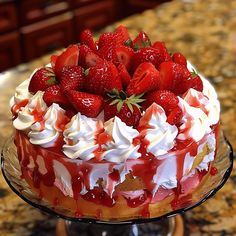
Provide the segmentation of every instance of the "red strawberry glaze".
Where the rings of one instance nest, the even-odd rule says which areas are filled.
[[[18,113],[21,108],[26,106],[27,105],[29,100],[27,99],[22,100],[20,103],[19,103],[12,106],[11,111],[13,115],[13,117],[16,117]]]
[[[210,173],[213,177],[214,176],[218,173],[218,169],[215,167],[211,167]]]
[[[127,204],[129,207],[134,208],[139,206],[143,204],[147,199],[147,195],[145,193],[135,198],[126,198]]]

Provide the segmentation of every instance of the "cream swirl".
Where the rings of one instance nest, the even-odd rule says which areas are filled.
[[[106,133],[107,133],[111,136],[112,140],[103,145],[103,149],[105,149],[104,153],[102,154],[102,158],[107,160],[108,161],[117,163],[124,162],[128,159],[136,159],[140,157],[141,155],[138,151],[140,145],[133,145],[133,139],[139,135],[139,132],[135,129],[131,127],[126,125],[125,123],[121,121],[121,119],[115,116],[115,117],[111,119],[104,123],[104,128]]]
[[[207,115],[209,124],[210,125],[216,124],[219,120],[219,116],[220,106],[218,99],[217,101],[217,97],[215,98],[212,97],[214,96],[207,96],[203,93],[191,88],[187,92],[184,96],[183,98],[189,105],[194,107],[199,108]]]
[[[217,96],[216,92],[212,85],[211,86],[210,82],[205,79],[201,77],[203,82],[203,94],[209,98],[209,103],[206,105],[206,109],[208,110],[208,116],[210,125],[217,124],[220,118],[220,103]]]
[[[30,80],[31,79],[27,79],[17,86],[15,92],[14,96],[10,99],[10,105],[11,107],[15,105],[15,104],[19,104],[21,102],[25,100],[29,100],[33,95],[32,94],[28,92],[28,88]]]
[[[64,139],[66,144],[63,145],[63,151],[66,156],[72,159],[79,158],[84,160],[88,160],[95,157],[94,151],[98,148],[99,144],[96,144],[96,136],[99,130],[102,129],[102,125],[101,121],[87,117],[79,113],[74,116],[73,116],[71,120],[67,125],[65,130],[63,134],[64,135]]]
[[[203,83],[203,89],[202,93],[206,96],[208,97],[209,101],[206,105],[205,108],[208,112],[208,114],[209,124],[212,125],[218,123],[218,122],[220,118],[220,104],[218,99],[217,94],[214,88],[209,81],[200,74],[199,75]],[[192,64],[188,61],[187,66],[190,71],[196,71],[196,70]]]
[[[156,156],[165,154],[173,147],[175,143],[174,141],[177,135],[178,131],[177,127],[175,125],[171,125],[167,122],[167,118],[165,112],[162,107],[158,105],[154,102],[146,111],[140,121],[139,126],[145,128],[140,132],[149,143],[147,147],[147,151],[152,153],[152,154]]]
[[[182,125],[179,128],[179,133],[177,137],[177,138],[181,140],[185,140],[189,138],[191,138],[197,141],[201,140],[205,134],[210,132],[210,130],[208,118],[206,114],[199,108],[194,107],[189,105],[185,100],[179,97],[179,105],[181,108],[183,112],[183,116],[181,120]]]
[[[57,104],[53,103],[48,109],[45,115],[44,116],[42,121],[38,121],[31,125],[30,130],[31,128],[31,130],[28,135],[32,144],[39,145],[45,148],[55,146],[55,145],[60,133],[62,131],[60,127],[59,121],[63,120],[62,116],[65,116],[65,110],[64,110]]]
[[[43,97],[43,93],[42,91],[38,91],[34,96],[30,98],[28,104],[24,107],[22,107],[19,111],[17,118],[13,121],[13,125],[16,129],[21,130],[25,130],[29,129],[32,124],[36,122],[36,120],[35,116],[41,115],[46,111],[47,107],[47,106],[42,97]]]

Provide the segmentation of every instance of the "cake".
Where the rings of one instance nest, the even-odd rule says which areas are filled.
[[[140,32],[135,39],[131,39],[127,29],[121,25],[113,32],[102,33],[96,42],[90,30],[86,30],[81,33],[80,44],[71,45],[58,55],[52,55],[50,64],[35,70],[30,77],[18,86],[10,102],[15,132],[15,144],[23,178],[28,184],[30,189],[42,199],[58,209],[63,209],[72,217],[96,219],[106,221],[122,221],[131,219],[159,217],[166,212],[187,206],[191,201],[192,195],[208,175],[216,172],[212,163],[217,152],[220,107],[216,92],[212,86],[186,59],[180,52],[169,53],[164,43],[159,41],[152,43],[145,32]]]

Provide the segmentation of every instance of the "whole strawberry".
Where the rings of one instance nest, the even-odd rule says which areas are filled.
[[[52,68],[46,67],[42,67],[35,72],[30,81],[28,89],[32,94],[34,94],[38,91],[44,91],[49,87],[56,84],[57,83],[54,72],[53,72]]]
[[[157,48],[147,47],[144,48],[141,48],[137,51],[134,54],[132,60],[132,66],[134,70],[142,63],[144,62],[148,62],[152,63],[158,70],[159,65],[166,60],[165,59],[163,52]]]
[[[175,63],[176,63],[186,66],[187,66],[187,61],[184,55],[179,52],[175,52],[174,54],[173,52],[172,59]]]
[[[140,98],[142,95],[137,96],[133,95],[129,97],[122,91],[114,96],[110,95],[111,97],[112,98],[105,102],[104,109],[104,117],[105,121],[106,121],[116,116],[118,117],[129,126],[133,126],[136,127],[141,117],[141,114],[140,107],[139,103],[141,103],[145,100]]]
[[[76,111],[81,113],[82,114],[92,118],[97,117],[100,112],[102,111],[104,103],[104,101],[103,97],[98,95],[81,92],[73,90],[68,90],[70,91],[66,91],[66,95],[70,103],[75,109]]]
[[[124,44],[128,42],[129,41],[131,41],[129,33],[126,27],[122,25],[121,25],[117,27],[114,34],[116,35],[117,40],[116,40],[118,44]]]
[[[167,122],[168,122],[172,125],[177,124],[179,123],[181,119],[183,114],[181,109],[178,105],[179,101],[178,97],[173,93],[171,91],[165,90],[157,90],[146,94],[145,99],[145,100],[142,104],[143,109],[145,110],[154,103],[155,103],[161,106],[165,111],[167,118]]]
[[[51,103],[56,103],[60,105],[61,107],[66,108],[70,107],[70,105],[67,98],[64,94],[62,90],[61,89],[60,85],[54,85],[46,89],[43,95],[43,99],[47,105],[47,106],[51,106],[53,104]]]
[[[90,93],[101,95],[105,95],[113,89],[117,89],[119,92],[122,88],[122,85],[120,77],[118,72],[117,69],[114,64],[110,62],[104,61],[104,63],[96,65],[96,66],[89,68],[87,72],[86,70],[85,83],[85,90]]]
[[[151,46],[151,42],[149,38],[145,32],[141,31],[133,41],[132,43],[134,50],[138,50],[138,49],[147,47]]]
[[[94,42],[92,33],[89,29],[85,29],[87,30],[82,31],[80,35],[80,40],[81,44],[87,45],[91,50],[96,51],[97,49],[95,42]]]
[[[84,79],[83,68],[79,66],[67,66],[66,68],[65,66],[60,74],[60,77],[58,78],[63,89],[64,90],[77,90],[82,91],[84,87]]]
[[[165,90],[169,90],[178,95],[178,94],[182,94],[188,90],[191,87],[190,82],[191,78],[192,80],[191,74],[188,70],[186,66],[170,61],[166,62],[162,62],[159,68],[160,74],[160,89]]]
[[[145,110],[154,103],[158,104],[159,105],[168,113],[172,110],[177,106],[178,106],[179,101],[177,96],[175,94],[168,90],[156,90],[151,92],[150,92],[145,95],[145,100],[142,105],[142,106],[144,109]]]
[[[195,71],[191,72],[192,79],[191,80],[189,83],[189,87],[190,87],[198,91],[202,92],[203,90],[203,83],[201,77],[196,73],[198,72]]]
[[[171,60],[171,56],[169,55],[168,50],[165,45],[165,43],[160,41],[156,41],[153,45],[152,47],[158,49],[163,55],[164,61],[169,61]]]

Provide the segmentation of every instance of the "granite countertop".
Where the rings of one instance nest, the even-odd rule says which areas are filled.
[[[106,28],[110,30],[121,23],[127,26],[133,37],[142,29],[150,36],[153,41],[157,40],[166,42],[168,48],[172,51],[181,51],[197,67],[198,71],[207,77],[214,85],[217,91],[221,104],[221,118],[225,134],[230,141],[235,151],[236,149],[236,57],[236,0],[227,0],[227,2],[220,0],[173,0],[173,1],[162,5],[156,9],[146,11],[142,14],[135,15]],[[185,215],[187,235],[236,235],[236,174],[235,167],[229,180],[221,190],[212,198],[200,206],[186,213]],[[33,208],[24,202],[9,189],[1,174],[0,176],[0,235],[9,236],[22,235],[54,235],[54,229],[55,218],[48,216]],[[8,104],[9,99],[14,92],[14,88],[22,81],[26,79],[34,69],[49,62],[49,56],[45,56],[27,64],[21,65],[17,67],[0,74],[0,133],[1,137],[0,144],[12,133],[11,120],[11,116]]]

